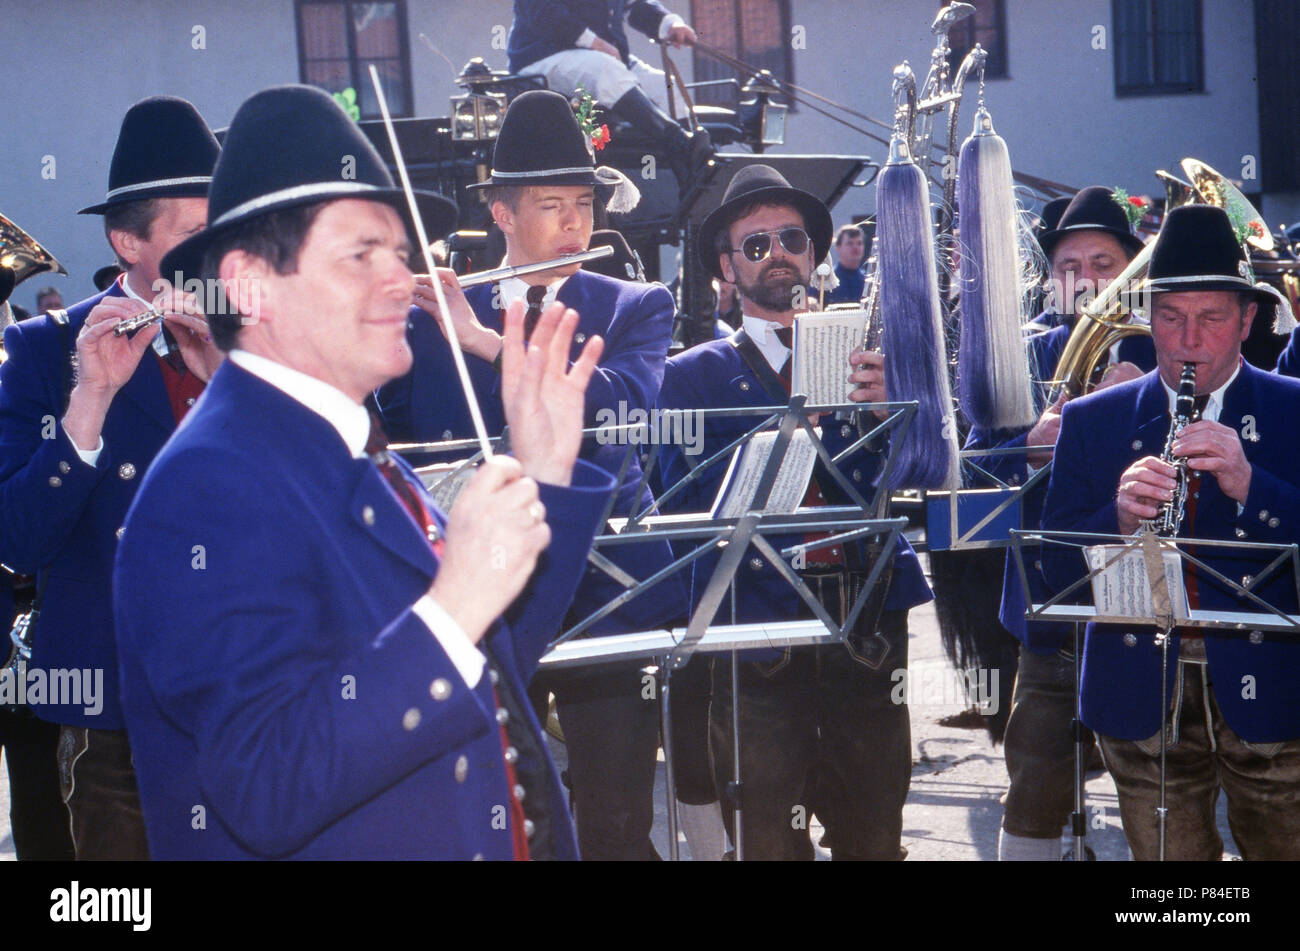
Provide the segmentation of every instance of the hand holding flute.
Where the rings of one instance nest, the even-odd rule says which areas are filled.
[[[225,357],[213,344],[207,321],[195,295],[177,290],[165,281],[161,281],[162,290],[149,306],[119,320],[113,328],[113,335],[120,338],[159,326],[165,321],[188,369],[206,383]],[[148,335],[151,341],[155,331],[151,331]]]
[[[612,255],[615,250],[609,246],[600,246],[590,250],[545,261],[517,266],[511,266],[459,276],[447,268],[436,268],[462,350],[490,362],[495,360],[502,350],[502,335],[483,326],[474,314],[463,294],[464,288],[501,281],[509,278],[565,268]],[[430,274],[415,274],[414,304],[433,316],[445,334]]]

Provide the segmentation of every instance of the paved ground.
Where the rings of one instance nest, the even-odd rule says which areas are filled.
[[[1007,776],[1001,747],[993,747],[985,731],[939,726],[938,720],[965,708],[943,653],[933,607],[928,605],[912,611],[909,668],[913,749],[912,782],[904,813],[903,843],[909,851],[909,861],[995,860],[1001,813],[1000,798],[1006,790]],[[1130,857],[1120,826],[1115,790],[1107,773],[1092,773],[1087,782],[1087,801],[1090,824],[1088,843],[1101,861],[1121,861]],[[655,844],[661,855],[668,855],[664,772],[661,763],[656,790]],[[0,861],[15,858],[8,826],[9,798],[6,770],[0,776]],[[1236,856],[1220,800],[1219,827],[1229,855]],[[563,745],[552,742],[557,760],[563,765]],[[812,823],[814,843],[822,832],[815,819]],[[682,838],[681,857],[691,857]],[[829,859],[828,852],[818,849],[818,858]]]

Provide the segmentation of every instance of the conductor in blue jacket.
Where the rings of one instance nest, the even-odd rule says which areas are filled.
[[[1253,320],[1270,319],[1274,296],[1257,290],[1227,214],[1211,206],[1191,205],[1169,212],[1152,254],[1146,282],[1158,368],[1150,374],[1065,405],[1042,522],[1044,530],[1131,535],[1173,495],[1174,469],[1160,458],[1170,428],[1175,392],[1185,362],[1195,363],[1199,416],[1173,443],[1172,453],[1188,462],[1190,482],[1180,536],[1293,545],[1300,539],[1300,454],[1291,423],[1300,411],[1300,382],[1257,370],[1240,357]],[[1226,794],[1228,820],[1243,859],[1300,859],[1300,646],[1291,634],[1176,627],[1169,646],[1168,710],[1161,711],[1161,655],[1152,630],[1089,626],[1083,662],[1081,710],[1083,722],[1098,734],[1108,767],[1116,782],[1125,834],[1137,860],[1157,858],[1160,733],[1168,728],[1168,859],[1214,861],[1223,854],[1214,816],[1220,789]],[[1264,578],[1263,569],[1277,553],[1208,548],[1196,557],[1283,612],[1297,613],[1295,584],[1287,569]],[[1206,572],[1183,569],[1190,607],[1219,612],[1259,611],[1258,607]],[[1044,550],[1046,578],[1057,591],[1082,576],[1083,562],[1070,551],[1053,558]]]
[[[577,459],[585,387],[601,347],[592,339],[570,368],[569,343],[578,315],[555,306],[542,314],[525,357],[518,306],[507,312],[503,358],[504,406],[513,428],[515,459],[498,456],[482,465],[445,519],[408,468],[386,451],[386,439],[363,403],[374,388],[410,368],[405,325],[414,285],[402,194],[360,130],[328,95],[313,87],[287,86],[259,92],[239,107],[213,180],[207,227],[165,258],[165,270],[221,278],[229,305],[209,315],[216,343],[230,354],[186,424],[157,457],[128,516],[114,574],[123,699],[152,853],[157,858],[317,858],[504,859],[575,858],[577,850],[555,770],[525,696],[525,686],[576,584],[612,480]],[[434,232],[452,225],[454,205],[431,197],[425,216]],[[354,158],[355,177],[339,178],[340,155]]]

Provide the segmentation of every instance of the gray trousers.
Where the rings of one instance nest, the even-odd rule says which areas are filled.
[[[1075,711],[1074,689],[1075,675],[1073,659],[1061,653],[1046,655],[1033,653],[1022,645],[1012,708],[1004,740],[1010,784],[1005,803],[1003,827],[1008,834],[1029,838],[1059,838],[1074,806],[1075,745],[1069,727]],[[1085,757],[1090,753],[1093,743],[1092,735],[1087,733]]]
[[[1300,860],[1300,740],[1268,744],[1249,743],[1241,739],[1223,720],[1204,661],[1204,642],[1184,639],[1179,647],[1182,657],[1171,701],[1170,735],[1166,755],[1166,860],[1220,861],[1224,846],[1216,825],[1216,811],[1220,788],[1226,794],[1229,828],[1244,860]],[[1117,786],[1123,828],[1135,860],[1158,859],[1159,733],[1144,741],[1127,741],[1101,736],[1103,755]]]

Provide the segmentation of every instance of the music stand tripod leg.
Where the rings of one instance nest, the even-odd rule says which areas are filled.
[[[737,650],[732,649],[731,654],[731,664],[732,722],[731,727],[732,733],[733,761],[732,765],[733,777],[732,782],[728,785],[727,794],[732,806],[733,815],[734,842],[736,861],[744,861],[743,830],[743,791],[740,761],[740,729],[739,716],[740,696],[738,671],[740,663]]]
[[[1157,636],[1161,650],[1161,693],[1159,793],[1159,804],[1157,808],[1158,826],[1158,861],[1164,862],[1166,855],[1167,806],[1166,801],[1166,762],[1168,731],[1167,721],[1169,716],[1168,701],[1168,683],[1167,679],[1169,652],[1169,644],[1172,634],[1172,624]]]
[[[672,723],[670,701],[670,686],[671,670],[673,658],[669,656],[659,667],[659,696],[661,708],[661,727],[665,767],[665,784],[666,788],[669,846],[669,860],[675,862],[680,860],[678,833],[679,826],[678,819],[672,736]]]
[[[1085,728],[1081,719],[1081,662],[1080,623],[1076,621],[1073,625],[1074,674],[1075,682],[1074,696],[1075,706],[1071,727],[1074,741],[1074,811],[1071,816],[1072,841],[1070,859],[1074,861],[1087,861],[1091,857],[1086,845],[1085,777],[1086,771],[1084,748]]]

